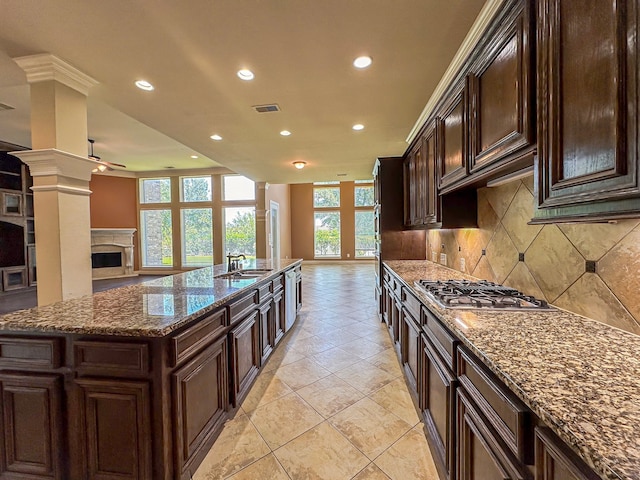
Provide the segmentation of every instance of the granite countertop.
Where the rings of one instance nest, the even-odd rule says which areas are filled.
[[[273,269],[254,279],[214,279],[215,276],[226,272],[226,265],[207,267],[175,275],[162,277],[146,282],[114,289],[41,307],[13,312],[0,317],[0,331],[46,332],[130,336],[162,337],[185,325],[190,321],[212,310],[239,295],[245,290],[291,266],[301,263],[301,259],[260,260],[246,260],[241,268]]]
[[[604,479],[640,480],[640,336],[635,335],[564,310],[542,311],[478,311],[446,309],[439,306],[414,286],[414,281],[421,279],[437,280],[475,278],[432,262],[422,261],[384,261],[385,265],[392,269],[433,312],[521,399],[560,437]]]

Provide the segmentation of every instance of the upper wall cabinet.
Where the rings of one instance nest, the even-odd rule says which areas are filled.
[[[469,150],[469,171],[473,174],[491,169],[491,173],[519,160],[524,156],[528,156],[527,160],[530,166],[533,160],[531,154],[535,148],[535,134],[534,75],[532,65],[532,23],[528,1],[520,1],[511,4],[511,8],[503,11],[500,18],[494,22],[495,29],[486,36],[478,49],[476,58],[469,71]]]
[[[436,187],[436,147],[435,122],[430,122],[414,143],[405,156],[403,161],[404,175],[405,227],[423,227],[433,225],[439,222],[439,200]]]
[[[638,38],[638,2],[622,0],[586,0],[578,2],[555,0],[538,0],[537,23],[538,53],[537,57],[538,149],[537,178],[538,206],[533,223],[566,221],[591,221],[638,216],[640,211],[640,187],[638,175],[638,88],[639,68],[637,42]]]
[[[437,118],[437,126],[438,130],[437,137],[439,143],[437,153],[438,177],[438,186],[441,191],[454,184],[467,176],[467,137],[466,133],[467,121],[466,95],[467,90],[462,83],[458,88],[454,89],[448,100],[443,106]]]

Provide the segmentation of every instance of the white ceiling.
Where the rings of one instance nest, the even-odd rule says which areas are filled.
[[[104,159],[127,165],[129,171],[149,171],[172,167],[179,169],[205,168],[222,165],[260,182],[287,183],[370,178],[375,157],[402,154],[406,148],[405,139],[485,2],[481,0],[11,0],[0,0],[0,102],[16,108],[0,112],[0,140],[30,146],[29,119],[29,92],[24,73],[11,58],[40,53],[52,53],[100,82],[89,94],[89,136],[95,139],[95,153]],[[373,56],[373,65],[365,70],[355,70],[351,61],[363,53]],[[282,112],[257,114],[251,106],[277,102]],[[142,77],[156,86],[155,92],[143,92],[132,84]],[[239,68],[250,68],[257,77],[249,83],[235,76]],[[307,169],[297,170],[290,164],[297,159],[307,161]],[[357,122],[365,125],[364,131],[354,132],[350,127]],[[215,143],[209,137],[216,132],[224,139]],[[278,135],[283,128],[293,132],[288,138]]]

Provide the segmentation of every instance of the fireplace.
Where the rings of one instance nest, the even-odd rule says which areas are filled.
[[[93,278],[115,278],[133,276],[137,275],[133,270],[133,252],[134,246],[133,239],[133,235],[136,229],[130,228],[92,228],[91,233],[92,273]]]

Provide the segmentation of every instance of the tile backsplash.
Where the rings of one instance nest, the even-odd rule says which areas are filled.
[[[533,177],[492,188],[478,189],[478,229],[430,230],[427,237],[428,258],[441,263],[442,254],[446,254],[446,265],[477,277],[511,286],[562,308],[640,335],[640,220],[622,220],[611,223],[527,225],[534,214]]]

